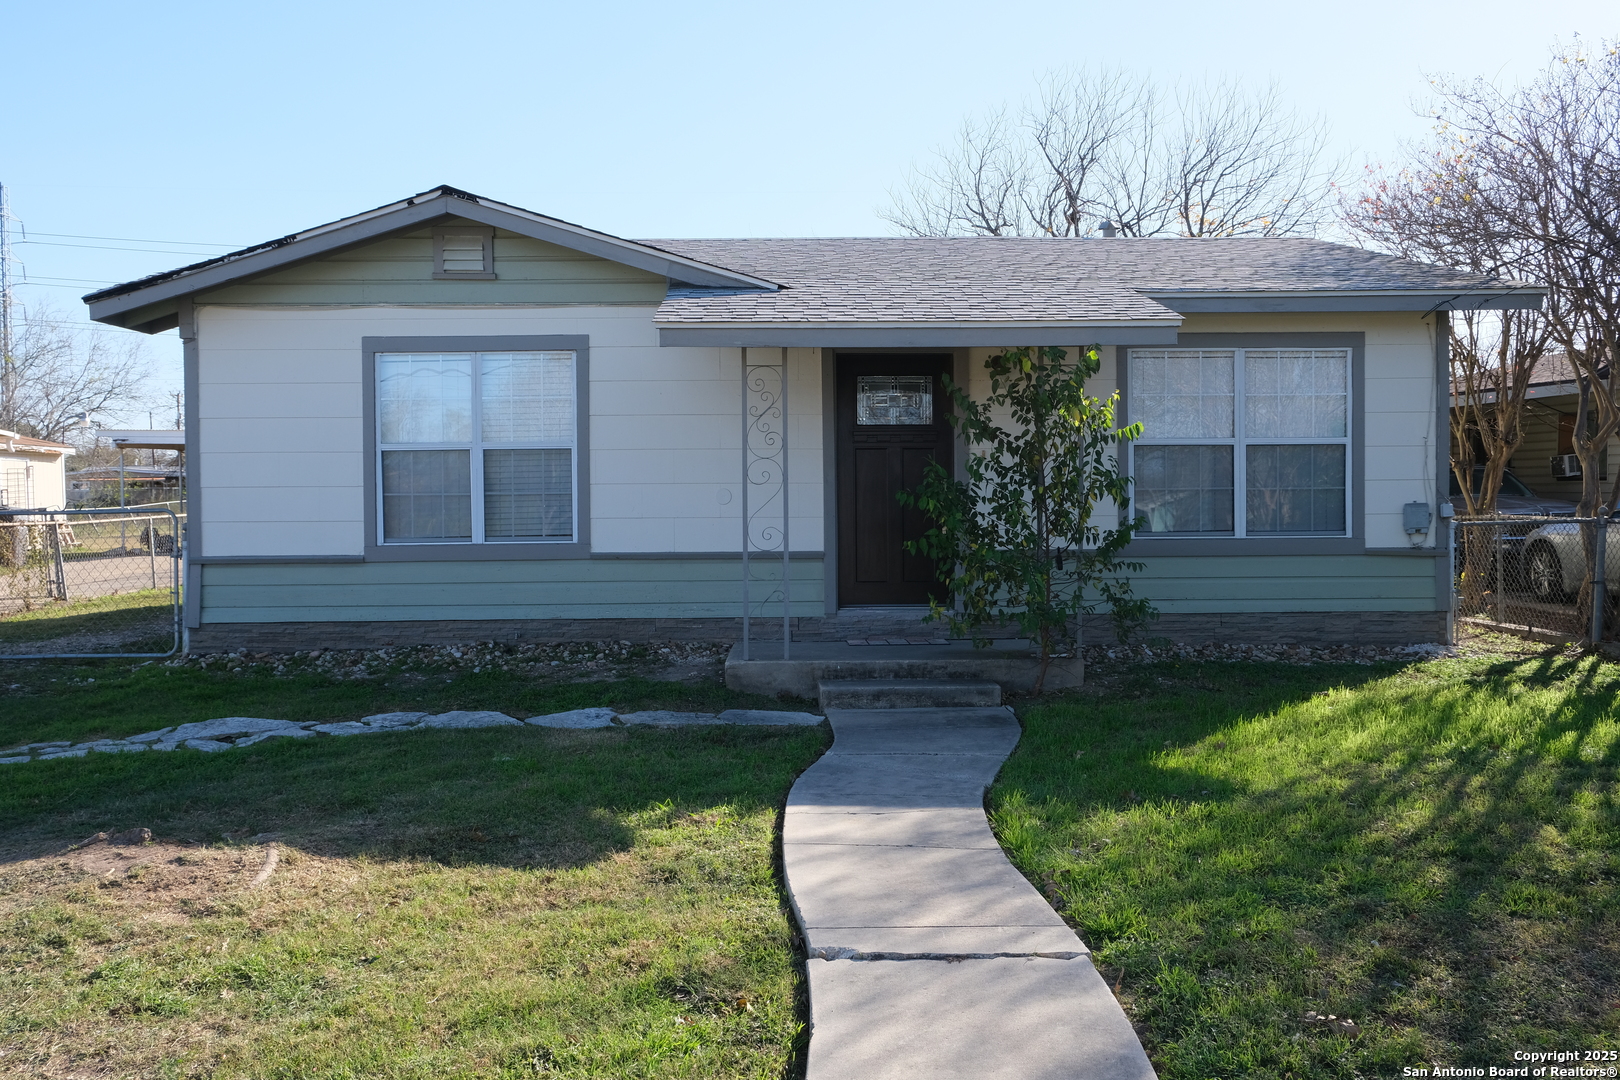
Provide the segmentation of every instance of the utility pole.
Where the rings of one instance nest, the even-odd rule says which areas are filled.
[[[16,431],[14,342],[12,261],[10,228],[13,217],[10,210],[8,193],[4,184],[0,184],[0,428]]]

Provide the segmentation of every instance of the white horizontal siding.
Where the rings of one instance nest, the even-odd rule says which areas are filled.
[[[264,308],[205,306],[198,309],[200,369],[197,406],[204,552],[214,556],[355,555],[364,551],[364,449],[361,338],[372,336],[584,335],[590,337],[591,404],[592,548],[603,552],[677,552],[738,550],[741,533],[741,391],[737,349],[660,349],[648,307],[486,308]],[[822,545],[820,353],[789,349],[792,539],[795,549],[818,550]]]

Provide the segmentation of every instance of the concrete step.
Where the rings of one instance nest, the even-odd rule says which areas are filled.
[[[820,708],[865,709],[943,708],[996,706],[1001,704],[1001,687],[997,682],[963,679],[863,679],[859,680],[821,680],[817,688]]]

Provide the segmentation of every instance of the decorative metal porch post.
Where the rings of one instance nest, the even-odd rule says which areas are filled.
[[[780,350],[778,363],[752,363],[748,347],[740,349],[742,384],[742,529],[743,660],[751,659],[751,554],[780,554],[782,563],[780,596],[782,604],[783,659],[789,659],[791,638],[790,575],[786,348]],[[779,594],[773,591],[760,600],[763,607]]]

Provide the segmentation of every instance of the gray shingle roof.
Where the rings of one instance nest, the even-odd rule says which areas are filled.
[[[802,280],[782,292],[672,288],[656,316],[661,323],[750,322],[880,323],[901,322],[935,324],[990,323],[1003,324],[1025,320],[1111,323],[1161,320],[1179,322],[1177,313],[1141,293],[1109,283],[1050,279],[1022,280],[985,277],[971,280]]]
[[[1087,239],[969,237],[965,238],[881,238],[649,240],[641,243],[783,284],[781,292],[673,288],[656,316],[662,324],[753,322],[903,322],[1148,321],[1176,317],[1156,299],[1188,294],[1458,292],[1524,289],[1524,285],[1312,239],[1272,238],[1197,239],[1141,238]]]

